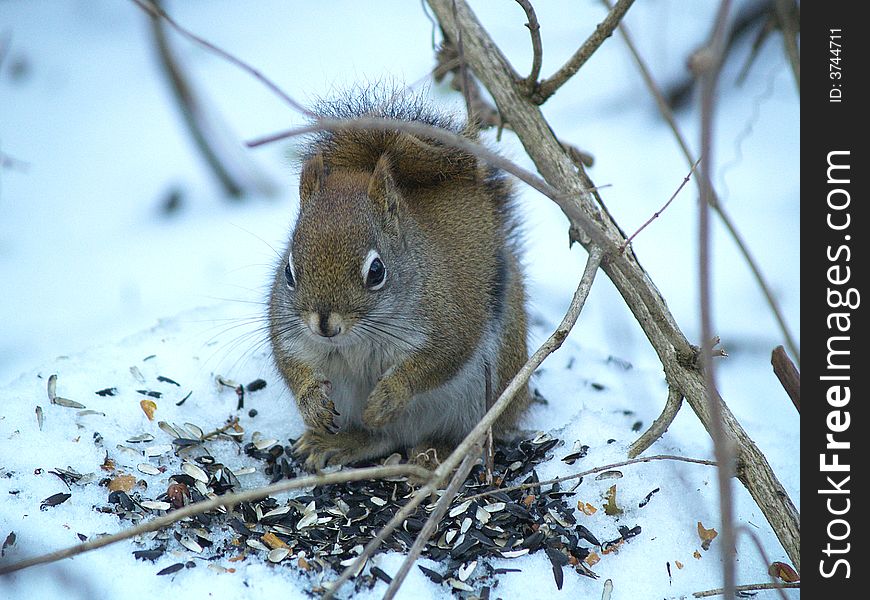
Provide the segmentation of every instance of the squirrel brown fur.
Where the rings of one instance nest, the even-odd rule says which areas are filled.
[[[276,365],[293,394],[306,428],[293,449],[313,469],[378,457],[396,450],[406,450],[412,459],[432,447],[442,460],[486,413],[486,373],[490,376],[493,401],[527,359],[525,297],[511,184],[503,174],[471,154],[424,137],[393,130],[343,129],[318,135],[307,146],[300,174],[300,213],[275,275],[269,303],[270,338]],[[420,122],[476,139],[477,132],[436,111],[419,98],[403,94],[366,92],[320,106],[320,116],[344,119],[373,116]],[[524,387],[497,422],[493,431],[499,438],[511,431],[530,400]]]

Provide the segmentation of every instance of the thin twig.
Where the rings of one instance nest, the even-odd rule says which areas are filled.
[[[216,149],[215,136],[211,133],[208,121],[202,106],[173,52],[166,31],[165,23],[170,21],[158,16],[162,9],[155,0],[150,0],[148,3],[152,9],[151,28],[160,63],[188,131],[196,146],[226,195],[231,198],[237,199],[245,195],[245,185],[234,176],[224,163]]]
[[[526,14],[528,21],[526,25],[530,32],[533,54],[532,65],[531,70],[528,76],[522,83],[531,94],[536,88],[542,64],[542,44],[540,32],[540,26],[534,8],[529,0],[515,0],[522,7]]]
[[[412,513],[424,498],[436,490],[438,485],[448,477],[464,458],[468,455],[511,402],[518,391],[527,384],[531,375],[544,359],[560,347],[579,317],[603,257],[603,251],[595,245],[590,252],[583,275],[568,309],[561,323],[554,332],[528,360],[508,384],[492,407],[450,455],[436,469],[426,485],[422,487],[364,549],[354,562],[345,569],[336,581],[330,583],[324,595],[324,600],[332,599],[341,586],[353,576],[374,552],[388,535]]]
[[[229,508],[240,503],[258,500],[267,496],[301,488],[355,481],[387,478],[401,476],[427,478],[430,474],[427,469],[409,464],[399,464],[346,470],[325,474],[302,477],[283,481],[270,485],[236,493],[222,495],[215,498],[191,504],[131,528],[64,549],[35,557],[13,564],[0,566],[0,575],[6,574],[37,565],[53,562],[80,554],[149,532],[160,530],[186,518],[222,507]]]
[[[621,294],[660,360],[669,382],[677,386],[708,432],[712,430],[712,417],[708,403],[706,383],[695,359],[698,352],[687,339],[649,275],[638,262],[633,253],[610,255],[610,248],[619,248],[626,236],[605,208],[597,193],[583,193],[579,190],[595,187],[589,176],[566,155],[538,106],[522,94],[511,75],[509,62],[464,0],[455,0],[457,8],[455,19],[451,0],[428,0],[446,35],[455,40],[457,30],[463,30],[466,42],[466,57],[471,68],[512,125],[530,158],[545,180],[559,189],[574,192],[570,202],[555,201],[568,219],[573,239],[588,249],[597,245],[598,234],[608,239],[608,260],[601,266]],[[800,562],[800,518],[797,509],[766,458],[721,398],[716,394],[729,436],[739,450],[741,470],[736,474],[754,499],[797,569]],[[593,236],[584,234],[588,218],[597,225]]]
[[[313,124],[286,130],[251,140],[245,144],[252,148],[265,145],[293,137],[326,130],[337,131],[348,129],[395,130],[436,140],[452,147],[463,150],[514,176],[552,200],[570,215],[595,244],[599,241],[607,253],[619,252],[619,246],[600,234],[600,229],[585,213],[578,211],[574,195],[562,193],[551,186],[539,176],[494,152],[485,146],[453,132],[417,121],[413,122],[377,117],[361,117],[353,119],[319,119]]]
[[[800,373],[788,356],[781,344],[772,351],[771,360],[774,372],[792,401],[799,414],[800,412]]]
[[[800,364],[799,348],[787,325],[778,303],[757,262],[730,217],[713,191],[713,200],[712,207],[722,221],[739,250],[761,290],[782,334],[790,353],[795,357],[796,363]],[[661,115],[671,130],[688,164],[692,166],[694,153],[690,150],[687,142],[678,125],[668,102],[652,75],[651,71],[638,50],[625,23],[620,23],[619,31],[647,87],[654,99]],[[609,0],[603,0],[604,5],[609,8],[613,7]],[[700,181],[696,179],[700,189]]]
[[[794,0],[775,0],[774,2],[778,21],[782,32],[785,51],[789,61],[798,91],[800,93],[800,53],[798,45],[799,25],[799,16],[798,18],[799,7]]]
[[[621,250],[624,252],[626,248],[630,245],[634,238],[665,211],[688,182],[698,165],[703,159],[699,158],[692,166],[689,172],[676,190],[664,205],[657,211],[642,225],[630,236],[623,243]]]
[[[479,458],[480,452],[479,444],[471,453],[465,456],[447,488],[437,502],[434,510],[417,536],[413,545],[398,571],[393,577],[384,595],[382,600],[391,600],[398,591],[408,573],[419,557],[431,536],[436,530],[441,520],[447,512],[454,498],[465,481],[470,470]]]
[[[653,456],[640,457],[601,466],[577,473],[548,480],[516,485],[487,491],[465,498],[465,500],[474,500],[490,496],[495,494],[506,493],[514,491],[535,488],[544,485],[549,485],[582,478],[589,475],[629,465],[660,460],[667,460],[712,466],[718,465],[715,461],[685,457],[674,455],[651,455]]]
[[[762,559],[764,565],[768,565],[772,564],[760,540],[756,534],[745,525],[742,525],[736,529],[738,534],[745,535],[749,537]],[[768,573],[771,578],[771,583],[775,584],[779,583],[769,568]],[[782,600],[788,600],[788,599],[784,591],[780,588],[778,592],[779,595]]]
[[[639,438],[630,446],[628,454],[629,458],[635,458],[641,454],[646,450],[666,432],[681,408],[683,400],[683,394],[675,387],[669,385],[668,391],[668,395],[665,406],[661,414]]]
[[[762,583],[734,586],[734,592],[748,592],[773,589],[791,589],[800,588],[800,581],[793,583]],[[725,588],[720,588],[699,592],[695,592],[692,597],[701,598],[723,595],[726,593]]]
[[[735,548],[733,492],[731,484],[735,471],[733,463],[734,452],[726,433],[715,380],[715,366],[712,360],[712,280],[711,267],[709,210],[714,198],[711,171],[715,164],[713,152],[713,122],[715,115],[716,90],[723,60],[730,7],[730,0],[721,0],[708,41],[693,57],[692,66],[700,82],[700,133],[701,154],[706,160],[700,171],[701,187],[701,201],[699,209],[699,250],[700,326],[702,342],[702,371],[704,376],[706,397],[711,415],[711,434],[714,444],[714,454],[719,465],[717,470],[719,490],[723,553],[723,579],[726,600],[734,599],[735,590]]]
[[[596,29],[567,62],[551,77],[542,81],[537,87],[532,99],[538,104],[542,104],[551,96],[581,68],[606,39],[610,37],[635,0],[618,0],[615,6],[610,11],[603,21],[597,25]]]
[[[315,116],[312,112],[297,102],[258,70],[245,62],[219,47],[191,32],[179,24],[164,11],[147,0],[130,0],[144,11],[154,18],[162,18],[179,33],[183,36],[249,73],[285,102],[294,109],[310,117]]]

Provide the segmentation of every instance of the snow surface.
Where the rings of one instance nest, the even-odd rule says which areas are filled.
[[[0,540],[14,530],[18,539],[0,560],[13,562],[127,526],[92,508],[106,503],[106,490],[95,483],[73,486],[71,500],[41,512],[40,501],[67,488],[47,470],[61,467],[98,476],[107,449],[122,468],[146,479],[155,496],[165,488],[165,477],[142,475],[115,446],[142,432],[153,433],[156,444],[170,441],[155,421],[192,422],[209,431],[237,413],[246,431],[283,439],[299,435],[301,423],[272,369],[258,327],[275,252],[284,242],[296,204],[293,144],[276,144],[248,153],[276,185],[277,195],[236,203],[223,200],[193,149],[155,63],[145,17],[130,2],[0,2],[0,49],[9,35],[9,48],[0,68],[0,151],[28,165],[0,170],[0,383]],[[418,3],[331,4],[221,1],[169,3],[172,14],[190,29],[253,64],[302,102],[360,82],[388,79],[415,83],[432,68],[431,27]],[[696,560],[697,522],[719,529],[715,470],[672,461],[627,466],[617,483],[623,514],[617,520],[600,512],[577,518],[603,539],[619,525],[642,525],[643,533],[593,567],[602,579],[594,580],[568,572],[558,594],[544,553],[496,562],[523,572],[503,575],[493,595],[505,598],[600,597],[604,579],[614,580],[614,598],[679,598],[722,585],[718,540]],[[741,87],[733,83],[747,49],[743,48],[724,75],[717,128],[716,175],[721,197],[762,265],[796,334],[799,324],[799,101],[775,35]],[[525,424],[530,429],[548,431],[566,441],[538,471],[543,479],[623,459],[640,420],[644,428],[658,415],[666,395],[660,365],[614,288],[603,276],[598,279],[577,328],[532,382],[550,403],[534,407]],[[595,154],[591,175],[619,224],[631,232],[668,199],[688,170],[616,35],[543,109],[561,138]],[[799,502],[799,419],[769,368],[769,351],[781,342],[775,324],[733,243],[717,228],[715,239],[715,327],[731,357],[719,362],[718,382],[729,405],[765,454],[793,500]],[[194,598],[305,597],[313,582],[294,569],[250,559],[233,565],[237,572],[217,575],[203,565],[168,576],[155,576],[161,568],[184,559],[167,555],[154,563],[133,560],[134,543],[127,542],[0,578],[0,598],[149,598],[182,592]],[[560,319],[586,258],[581,249],[568,250],[565,219],[556,207],[532,191],[522,190],[533,337],[540,342]],[[696,192],[689,184],[671,208],[635,241],[635,250],[690,339],[697,340]],[[173,38],[197,86],[241,141],[301,123],[303,119],[247,75],[202,49]],[[636,3],[626,20],[660,81],[672,81],[683,73],[685,56],[706,37],[713,4],[661,0]],[[544,74],[557,69],[604,14],[599,2],[536,2],[544,38]],[[527,70],[532,58],[521,8],[512,3],[476,2],[474,8],[520,73]],[[647,452],[711,458],[711,440],[687,407],[662,439]],[[758,535],[769,560],[788,560],[748,493],[735,484],[737,520]],[[767,581],[766,564],[746,537],[739,542],[738,584]],[[236,412],[236,394],[213,383],[217,373],[243,383],[263,376],[269,387],[248,396],[244,411]],[[131,367],[137,365],[151,389],[163,391],[154,423],[143,415]],[[399,595],[405,598],[450,596],[414,569]],[[45,381],[58,374],[58,393],[103,414],[79,415],[77,410],[48,404]],[[586,478],[575,498],[600,506],[611,481]],[[216,441],[209,450],[231,467],[253,464],[230,443]],[[507,132],[496,148],[525,166],[531,166],[514,136]],[[570,467],[559,460],[578,441],[592,447],[587,457]],[[159,206],[172,189],[182,193],[183,208],[170,217]],[[697,115],[691,110],[679,118],[693,146],[697,139]],[[394,573],[403,558],[396,553],[375,559],[387,573]],[[458,107],[456,95],[436,86],[431,92],[437,102]],[[246,487],[265,483],[262,473],[244,477]],[[113,385],[120,395],[103,398],[93,392]],[[662,488],[643,509],[637,503],[656,487]],[[173,378],[182,387],[156,382],[158,374]],[[40,431],[34,411],[39,405],[46,415]],[[150,460],[177,467],[177,457]],[[611,356],[634,365],[625,370]],[[381,583],[367,596],[380,597]]]

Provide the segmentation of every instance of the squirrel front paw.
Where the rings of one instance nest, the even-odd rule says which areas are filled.
[[[339,415],[333,402],[328,395],[331,389],[330,381],[318,381],[307,387],[297,396],[297,405],[306,427],[313,430],[334,433],[339,430],[335,420]]]
[[[392,422],[404,412],[412,395],[410,389],[395,377],[384,377],[377,384],[368,397],[362,418],[365,425],[371,428],[380,428]]]

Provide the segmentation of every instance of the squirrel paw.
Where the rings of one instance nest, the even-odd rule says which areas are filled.
[[[380,428],[394,421],[406,408],[411,396],[409,389],[394,377],[385,377],[379,381],[368,397],[362,417],[364,424],[371,428]]]
[[[297,399],[297,405],[306,427],[310,429],[335,434],[339,429],[334,419],[340,415],[335,408],[333,401],[329,398],[328,394],[331,389],[331,384],[327,381],[322,381],[306,389]]]
[[[333,466],[342,465],[372,457],[384,451],[379,444],[369,434],[359,431],[354,431],[334,433],[307,429],[293,445],[292,452],[297,458],[304,458],[304,465],[307,470],[312,471],[320,470],[327,466]]]

